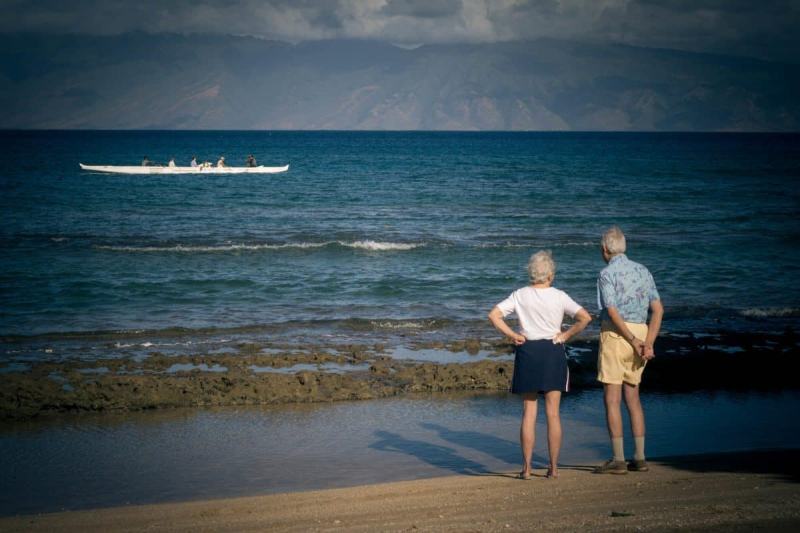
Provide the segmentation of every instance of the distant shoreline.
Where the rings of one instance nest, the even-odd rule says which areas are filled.
[[[263,129],[164,129],[136,128],[124,129],[114,128],[102,129],[28,128],[24,129],[12,128],[0,128],[0,133],[19,133],[42,132],[67,133],[111,133],[115,132],[126,133],[144,132],[149,133],[264,133],[286,133],[377,134],[455,134],[478,135],[486,134],[539,135],[648,135],[660,136],[677,135],[750,136],[754,135],[763,136],[775,135],[780,136],[800,136],[800,130],[728,130],[724,131],[706,130],[548,130],[480,130],[458,129],[377,129],[373,130],[363,129]]]

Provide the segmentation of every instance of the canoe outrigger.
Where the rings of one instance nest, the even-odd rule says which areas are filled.
[[[250,173],[258,174],[286,172],[289,168],[289,165],[278,167],[268,167],[264,166],[248,167],[234,167],[200,166],[196,167],[160,166],[95,166],[80,164],[80,167],[85,170],[110,173],[129,174],[140,174],[144,175],[157,174],[227,174]]]

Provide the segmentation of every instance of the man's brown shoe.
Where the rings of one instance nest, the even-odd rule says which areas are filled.
[[[595,468],[594,473],[599,474],[609,474],[622,475],[628,473],[628,469],[624,461],[615,461],[612,459],[607,461],[602,465]]]
[[[649,471],[649,467],[648,463],[644,460],[634,460],[636,459],[630,461],[627,465],[627,470],[634,472],[645,472]]]

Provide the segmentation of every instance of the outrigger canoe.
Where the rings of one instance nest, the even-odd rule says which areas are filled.
[[[148,166],[94,166],[79,164],[83,170],[112,173],[127,174],[140,174],[144,175],[161,174],[228,174],[251,173],[257,174],[286,172],[289,168],[289,165],[278,167],[268,167],[264,166],[250,167],[190,167]]]

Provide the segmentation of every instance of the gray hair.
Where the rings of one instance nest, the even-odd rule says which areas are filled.
[[[608,253],[612,255],[626,252],[626,240],[624,235],[618,227],[614,226],[605,232],[602,237],[601,243],[606,249]]]
[[[534,284],[543,283],[547,281],[556,274],[556,265],[552,258],[552,253],[549,251],[540,251],[532,255],[527,265],[527,269],[531,280]]]

